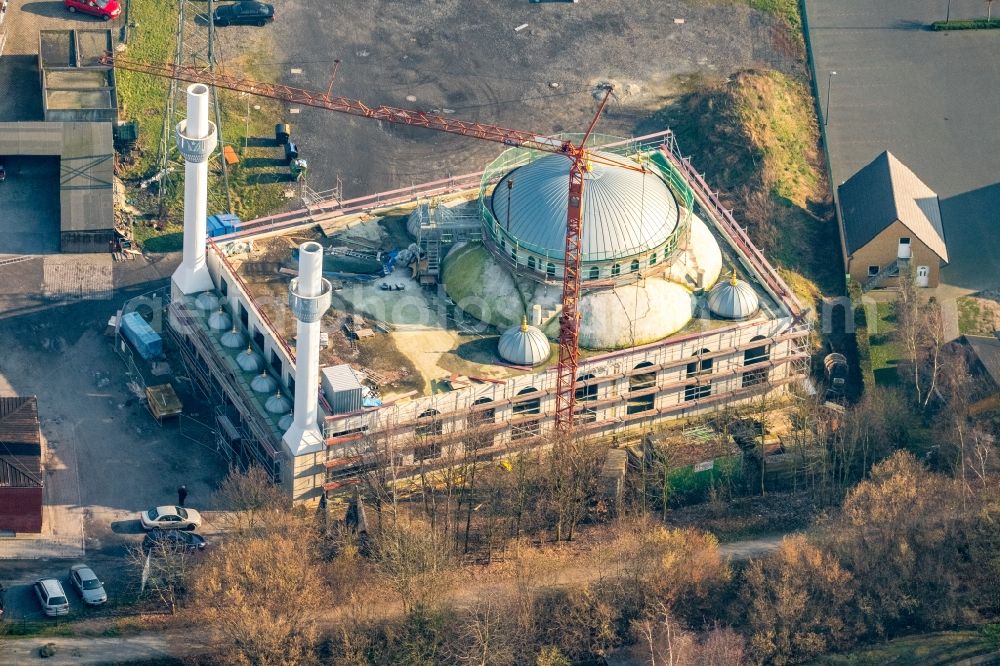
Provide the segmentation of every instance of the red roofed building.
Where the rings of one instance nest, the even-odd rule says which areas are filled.
[[[41,438],[36,397],[0,397],[0,530],[22,533],[40,533],[42,528],[43,482],[41,455]]]

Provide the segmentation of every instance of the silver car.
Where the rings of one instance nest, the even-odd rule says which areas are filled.
[[[84,564],[78,564],[70,567],[70,582],[72,586],[76,588],[84,602],[89,605],[99,605],[107,602],[107,596],[102,582],[96,575],[90,567]]]

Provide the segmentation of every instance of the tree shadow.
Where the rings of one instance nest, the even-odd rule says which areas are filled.
[[[248,137],[245,142],[248,147],[262,148],[267,147],[275,147],[280,148],[274,139],[263,137]]]
[[[242,158],[241,163],[244,167],[255,168],[271,167],[286,166],[287,164],[284,159],[278,158],[255,157]]]
[[[246,182],[251,185],[270,184],[284,182],[295,182],[295,177],[289,173],[255,173],[249,174],[246,178]]]

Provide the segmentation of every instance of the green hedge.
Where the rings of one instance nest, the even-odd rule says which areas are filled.
[[[935,21],[931,25],[931,29],[936,31],[957,30],[1000,29],[1000,19],[978,19],[974,20]]]
[[[861,289],[855,282],[849,286],[849,292],[854,309],[855,334],[858,353],[858,359],[863,382],[865,388],[872,388],[875,384],[875,380],[872,362],[872,357],[867,319],[864,306],[861,299]]]
[[[703,502],[708,499],[710,489],[722,486],[732,487],[742,483],[742,459],[739,455],[715,458],[713,469],[695,472],[692,465],[669,471],[670,498],[670,504],[674,506],[681,506]]]

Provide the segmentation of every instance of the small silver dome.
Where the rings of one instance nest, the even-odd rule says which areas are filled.
[[[277,393],[266,400],[265,409],[272,414],[282,414],[288,412],[291,408],[291,402],[284,396],[280,393]]]
[[[528,325],[525,317],[521,325],[513,327],[502,334],[498,343],[498,353],[505,360],[512,364],[526,366],[534,366],[545,362],[551,354],[551,348],[548,340],[544,333],[537,328]]]
[[[219,331],[230,329],[232,326],[232,319],[224,310],[220,309],[213,312],[208,319],[208,324],[209,328]]]
[[[455,215],[453,210],[445,206],[434,203],[424,203],[417,206],[409,216],[407,222],[407,230],[411,236],[418,238],[420,235],[420,229],[423,224],[432,224],[442,226],[454,223]]]
[[[197,295],[195,303],[196,307],[201,310],[207,312],[218,309],[220,304],[220,299],[213,291],[207,291]]]
[[[243,371],[256,373],[262,370],[264,364],[262,356],[248,347],[248,348],[236,356],[237,363]]]
[[[251,389],[257,393],[262,394],[269,394],[275,392],[277,388],[277,383],[275,379],[266,373],[262,372],[261,374],[256,376],[251,382]]]
[[[746,282],[737,278],[735,268],[728,282],[721,282],[711,289],[708,298],[708,305],[712,314],[718,317],[736,320],[748,318],[756,314],[760,307],[759,299],[753,288]]]
[[[291,411],[289,413],[281,417],[278,423],[278,428],[283,431],[287,431],[291,426],[293,422],[293,415]]]
[[[224,347],[231,349],[238,349],[244,347],[247,342],[245,335],[237,329],[233,328],[225,333],[220,337],[220,344]]]

